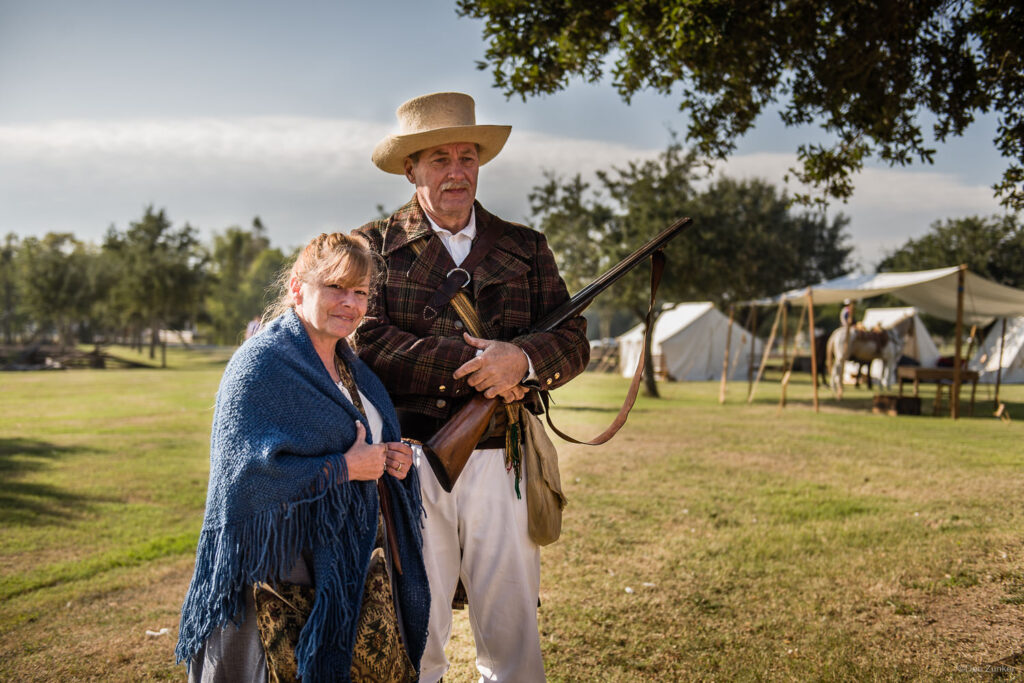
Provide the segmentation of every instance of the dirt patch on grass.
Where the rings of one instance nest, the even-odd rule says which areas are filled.
[[[175,666],[173,651],[177,638],[180,606],[189,582],[194,562],[193,557],[182,557],[133,569],[120,582],[125,588],[81,590],[75,599],[63,602],[51,601],[15,615],[4,615],[8,625],[0,636],[0,662],[17,662],[17,669],[9,669],[7,664],[0,664],[0,678],[7,680],[32,681],[72,680],[97,681],[182,680],[185,674],[184,667]],[[147,630],[158,633],[165,628],[163,635],[147,635]]]
[[[930,673],[947,676],[957,673],[1000,673],[1016,675],[1024,675],[1024,608],[1010,597],[1003,582],[992,580],[968,587],[954,588],[938,592],[907,589],[891,596],[876,608],[865,612],[861,617],[878,639],[890,641],[908,664],[921,664]]]

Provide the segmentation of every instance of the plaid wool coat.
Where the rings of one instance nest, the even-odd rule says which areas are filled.
[[[477,351],[462,340],[463,325],[451,304],[443,307],[426,336],[420,337],[410,331],[455,264],[432,228],[415,197],[391,216],[368,223],[357,230],[386,261],[386,278],[373,296],[366,316],[356,332],[357,354],[375,371],[388,389],[396,408],[435,418],[446,418],[476,391],[464,379],[452,379],[455,369],[474,357]],[[570,297],[542,233],[495,217],[475,202],[478,236],[488,229],[500,229],[500,236],[474,271],[468,290],[484,329],[484,337],[513,343],[526,350],[543,389],[554,389],[584,370],[590,358],[585,319],[578,315],[551,333],[527,333],[531,325]],[[425,239],[423,251],[417,256],[409,244]]]

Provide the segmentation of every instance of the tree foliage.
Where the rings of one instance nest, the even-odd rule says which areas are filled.
[[[19,298],[18,293],[20,279],[16,271],[18,262],[17,258],[20,242],[17,236],[13,233],[7,233],[0,248],[0,305],[2,305],[2,316],[0,326],[3,342],[9,345],[14,343],[15,333],[23,324],[23,312],[18,304]]]
[[[112,227],[108,230],[103,247],[104,253],[116,267],[117,280],[113,287],[113,300],[122,322],[127,325],[148,327],[151,333],[150,354],[154,358],[159,330],[181,325],[188,320],[194,320],[201,303],[205,281],[205,262],[207,257],[198,240],[196,230],[187,224],[176,231],[162,209],[156,212],[151,205],[139,221],[133,222],[123,234]]]
[[[847,243],[846,218],[841,215],[829,222],[821,212],[793,212],[788,197],[763,181],[738,181],[723,177],[703,190],[697,189],[696,156],[674,141],[655,159],[628,163],[626,167],[598,173],[601,189],[594,192],[578,175],[564,182],[549,172],[545,174],[545,183],[534,188],[530,196],[535,225],[545,233],[571,289],[580,289],[680,217],[691,216],[695,225],[666,246],[667,263],[658,297],[663,301],[712,300],[720,305],[764,296],[846,273],[852,247]],[[645,318],[649,297],[649,270],[639,268],[598,298],[599,313],[627,309],[641,322]],[[646,387],[648,394],[657,395],[650,370]]]
[[[142,348],[144,332],[149,332],[150,357],[155,357],[161,329],[197,329],[212,343],[239,344],[247,322],[264,311],[269,286],[274,282],[288,258],[281,249],[271,246],[262,222],[255,217],[250,231],[234,226],[214,235],[210,246],[200,243],[197,230],[188,224],[176,229],[163,211],[150,207],[122,233],[111,225],[100,246],[80,241],[67,232],[22,239],[10,232],[0,244],[0,343],[10,345],[50,341],[56,336],[60,343],[127,341]]]
[[[1024,8],[1011,0],[827,1],[738,3],[715,0],[542,0],[527,3],[502,0],[457,0],[459,15],[484,20],[485,58],[477,67],[491,70],[495,85],[507,95],[525,97],[553,93],[565,88],[574,76],[597,83],[609,70],[615,87],[626,102],[645,89],[680,98],[680,109],[689,114],[688,140],[702,156],[722,160],[735,150],[737,139],[751,129],[766,107],[781,104],[781,120],[788,126],[818,124],[828,135],[828,144],[806,143],[798,146],[796,177],[822,191],[820,201],[852,196],[854,175],[872,155],[894,166],[933,161],[934,150],[925,139],[925,113],[934,119],[931,132],[938,142],[961,135],[980,113],[995,112],[1000,119],[994,144],[1009,164],[995,190],[1011,208],[1024,206]]]
[[[657,159],[631,162],[625,167],[597,173],[601,187],[593,191],[578,175],[564,182],[548,171],[543,185],[534,187],[530,197],[535,225],[544,232],[561,265],[562,274],[571,289],[579,289],[680,217],[691,216],[695,225],[665,248],[669,258],[661,291],[663,300],[709,299],[720,305],[756,298],[841,275],[849,269],[852,249],[846,229],[849,220],[841,214],[830,220],[821,211],[794,211],[787,195],[765,181],[719,178],[702,190],[697,189],[696,158],[674,141]],[[648,283],[643,277],[622,280],[624,286],[611,292],[615,307],[628,309],[641,319],[646,310]]]
[[[209,318],[213,342],[231,344],[238,342],[249,320],[261,314],[267,303],[265,296],[268,288],[284,264],[285,258],[279,249],[271,248],[264,226],[258,217],[253,220],[252,231],[247,231],[237,227],[230,227],[223,233],[214,235],[211,257],[210,286],[205,302],[206,313]]]
[[[1005,285],[1024,289],[1024,228],[1015,216],[995,216],[988,218],[973,216],[934,222],[929,233],[920,238],[908,240],[905,244],[885,257],[878,266],[878,271],[904,271],[946,267],[965,263],[972,272]]]
[[[694,193],[692,183],[696,176],[694,155],[683,152],[679,144],[673,143],[656,159],[629,162],[626,167],[597,172],[601,188],[587,196],[590,186],[577,175],[564,183],[552,172],[545,172],[545,184],[534,187],[530,195],[531,207],[536,225],[545,233],[553,250],[559,257],[561,272],[571,290],[580,289],[634,251],[645,242],[679,218],[685,216]],[[629,310],[641,320],[646,315],[649,284],[646,275],[624,278],[602,298],[602,304]],[[679,238],[665,248],[674,255],[679,249]],[[662,287],[672,287],[666,281]]]
[[[94,248],[77,240],[71,233],[49,233],[42,238],[28,237],[21,243],[18,256],[19,265],[18,280],[29,285],[19,288],[19,298],[26,314],[36,322],[36,332],[56,331],[61,345],[72,346],[79,338],[84,327],[93,319],[96,305],[105,293],[103,283],[97,279],[98,255]]]
[[[763,180],[739,180],[723,177],[714,182],[692,202],[690,212],[695,222],[695,233],[690,241],[691,251],[685,267],[697,275],[690,278],[688,291],[683,293],[687,298],[711,299],[720,305],[763,297],[838,276],[849,270],[852,249],[846,229],[849,219],[841,214],[830,220],[820,211],[794,211],[787,195]]]

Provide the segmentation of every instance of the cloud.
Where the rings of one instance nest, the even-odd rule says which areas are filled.
[[[375,143],[393,130],[391,125],[355,120],[278,116],[272,117],[103,120],[71,120],[19,125],[0,125],[0,182],[6,196],[0,204],[0,231],[28,235],[54,230],[69,231],[84,239],[98,240],[110,223],[123,229],[150,203],[167,210],[173,221],[190,223],[206,233],[249,221],[260,214],[276,245],[298,246],[320,231],[353,228],[375,216],[377,204],[393,209],[408,199],[412,188],[403,178],[380,173],[368,160]],[[924,234],[933,220],[971,214],[988,214],[1000,211],[989,188],[967,183],[951,174],[869,167],[856,178],[856,194],[849,204],[830,207],[831,214],[841,211],[853,218],[850,228],[862,259],[873,261],[908,238]],[[501,156],[481,171],[480,199],[493,211],[514,221],[528,218],[527,195],[548,168],[567,178],[578,172],[591,181],[595,171],[654,156],[661,150],[589,140],[555,137],[521,129],[515,130]],[[760,177],[779,185],[795,158],[786,154],[751,154],[731,158],[720,170],[734,177]]]
[[[865,169],[855,177],[855,194],[853,200],[859,208],[901,212],[911,208],[924,207],[947,212],[954,212],[973,207],[977,211],[989,211],[998,204],[993,198],[992,190],[988,186],[969,185],[953,174],[928,171],[872,167]],[[762,153],[735,157],[724,164],[723,171],[735,177],[760,177],[774,179],[781,185],[789,169],[797,164],[796,155]]]
[[[392,127],[370,122],[300,117],[256,117],[232,119],[203,118],[174,120],[62,121],[22,126],[0,125],[0,183],[10,191],[11,200],[0,205],[0,230],[27,234],[66,229],[85,239],[97,239],[111,222],[122,228],[150,203],[166,208],[173,220],[191,223],[206,230],[219,230],[233,224],[245,224],[258,213],[278,243],[299,244],[321,230],[351,229],[375,216],[378,203],[392,209],[407,200],[413,190],[404,178],[380,173],[368,159],[374,146]],[[541,180],[541,168],[588,173],[634,157],[641,151],[621,145],[559,140],[519,130],[501,158],[483,171],[480,197],[497,212],[522,220],[528,212],[526,197],[531,187]]]
[[[896,169],[885,167],[868,167],[855,177],[855,193],[847,204],[833,203],[828,210],[830,217],[842,212],[852,219],[849,228],[855,247],[855,255],[868,271],[887,253],[896,249],[909,239],[923,236],[935,221],[971,215],[991,215],[1003,212],[990,187],[967,182],[954,174],[915,169]],[[790,194],[809,190],[792,180],[787,184],[784,179],[789,169],[797,164],[796,156],[791,154],[761,153],[733,157],[721,166],[721,172],[736,178],[759,177],[787,188]]]

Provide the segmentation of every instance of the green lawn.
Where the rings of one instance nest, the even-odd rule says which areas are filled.
[[[746,383],[730,385],[726,405],[718,404],[718,383],[661,384],[662,400],[640,399],[625,429],[604,448],[561,445],[563,482],[569,499],[562,540],[544,550],[540,617],[545,658],[550,680],[925,680],[955,678],[967,672],[1024,668],[1024,535],[1021,530],[1024,477],[1024,387],[1002,388],[1012,422],[992,418],[991,388],[979,387],[975,418],[891,417],[871,414],[869,392],[849,388],[841,405],[823,389],[820,414],[812,412],[809,384],[800,376],[788,388],[788,406],[780,411],[778,379],[761,384],[754,404],[746,405]],[[172,662],[178,610],[187,585],[206,492],[209,421],[226,350],[169,351],[167,369],[3,373],[0,382],[0,680],[181,680],[185,670]],[[611,419],[625,390],[626,379],[588,374],[556,393],[555,423],[577,436],[593,436]],[[463,612],[457,617],[451,680],[471,680],[471,643]],[[923,407],[930,414],[931,397],[926,388]]]

